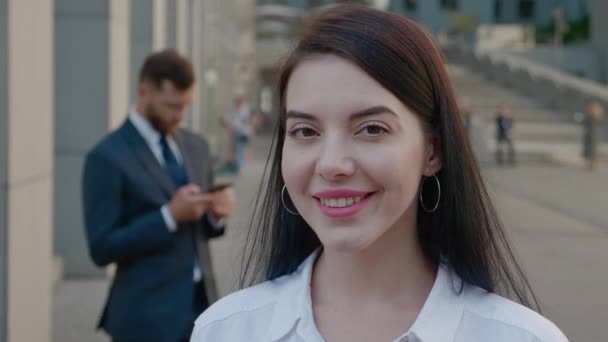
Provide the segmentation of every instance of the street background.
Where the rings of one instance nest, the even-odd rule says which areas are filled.
[[[184,125],[207,139],[218,165],[226,159],[229,144],[219,120],[231,110],[236,96],[243,96],[265,120],[252,142],[242,174],[236,179],[237,211],[229,222],[228,235],[210,243],[220,292],[224,295],[236,290],[241,257],[255,195],[259,185],[278,112],[276,86],[277,65],[289,50],[303,21],[320,7],[338,2],[329,0],[0,0],[0,342],[103,342],[109,339],[95,329],[109,286],[108,270],[96,267],[88,255],[82,217],[81,180],[84,156],[102,137],[122,123],[135,98],[139,67],[148,53],[171,47],[193,61],[197,80],[193,104]],[[398,13],[423,24],[434,36],[446,55],[450,74],[458,97],[470,97],[472,118],[469,134],[486,182],[518,256],[538,296],[543,312],[574,342],[608,341],[608,163],[608,0],[348,0]],[[588,172],[582,159],[583,126],[577,121],[589,100],[599,101],[607,112],[599,126],[598,169]],[[517,158],[516,165],[497,165],[494,159],[496,112],[499,104],[508,103],[515,120],[513,137]]]

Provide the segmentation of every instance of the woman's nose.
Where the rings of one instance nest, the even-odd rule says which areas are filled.
[[[317,164],[317,173],[327,180],[336,180],[350,176],[355,173],[355,163],[348,148],[346,143],[334,142],[327,142],[321,149],[319,158]]]

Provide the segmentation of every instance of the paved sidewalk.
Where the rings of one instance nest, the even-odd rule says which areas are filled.
[[[608,287],[608,216],[606,204],[607,186],[605,181],[607,174],[589,175],[584,171],[563,167],[522,166],[515,169],[486,169],[486,175],[494,199],[513,245],[539,299],[544,314],[558,325],[572,341],[581,342],[606,341],[607,336],[605,327],[608,308],[608,297],[605,292]],[[596,182],[603,179],[603,183]]]

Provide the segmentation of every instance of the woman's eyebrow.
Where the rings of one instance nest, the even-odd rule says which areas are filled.
[[[350,115],[350,119],[359,119],[363,117],[375,115],[385,113],[392,114],[397,116],[394,111],[387,107],[379,105],[380,106],[375,106],[364,109],[356,112]],[[296,118],[310,120],[316,120],[316,116],[314,114],[293,110],[291,110],[286,113],[286,119],[292,118]]]
[[[316,116],[313,114],[308,113],[294,110],[291,110],[286,113],[286,119],[292,118],[301,119],[312,120],[316,120]]]
[[[351,114],[351,119],[359,119],[363,117],[369,116],[386,113],[391,114],[397,116],[397,114],[389,108],[385,106],[380,105],[378,106],[374,106]]]

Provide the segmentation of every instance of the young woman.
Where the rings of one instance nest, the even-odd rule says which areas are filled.
[[[527,307],[536,302],[511,252],[474,160],[440,53],[422,27],[400,16],[360,6],[345,5],[333,7],[312,21],[282,69],[279,87],[281,106],[280,119],[263,198],[251,232],[244,279],[264,282],[221,299],[197,320],[191,341],[504,341],[567,341],[556,326]],[[521,305],[501,297],[497,292],[516,299]]]

